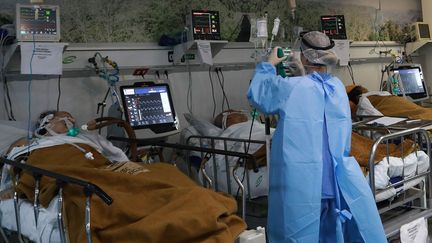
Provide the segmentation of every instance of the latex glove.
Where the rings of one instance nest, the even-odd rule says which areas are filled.
[[[291,73],[295,76],[302,76],[306,75],[306,72],[304,67],[301,61],[297,59],[293,59],[293,61],[289,63],[288,69],[289,69]]]
[[[268,62],[275,66],[287,58],[286,56],[280,58],[277,56],[278,48],[282,48],[278,46],[276,47],[274,47],[272,51],[268,57]]]
[[[287,64],[288,65],[287,69],[289,69],[289,73],[290,73],[294,76],[303,76],[307,73],[306,72],[304,65],[302,63],[301,59],[301,55],[300,51],[293,51],[289,61]]]

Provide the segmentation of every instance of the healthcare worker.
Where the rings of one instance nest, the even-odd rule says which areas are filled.
[[[336,64],[338,58],[331,49],[335,44],[324,34],[317,31],[304,33],[300,38],[301,62],[296,69],[307,74],[297,77],[283,78],[277,75],[275,66],[284,59],[277,56],[277,47],[273,50],[267,61],[258,64],[247,95],[252,105],[265,114],[278,114],[279,120],[272,141],[269,182],[268,229],[268,238],[270,243],[336,243],[353,242],[382,243],[387,242],[384,231],[371,190],[355,159],[349,156],[351,137],[351,117],[347,95],[343,84],[339,79],[325,72],[327,66]]]

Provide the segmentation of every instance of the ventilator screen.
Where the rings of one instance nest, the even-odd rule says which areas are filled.
[[[168,84],[151,84],[153,85],[143,84],[145,85],[121,86],[121,94],[124,107],[126,120],[134,129],[149,128],[156,133],[165,132],[176,129],[174,125],[175,121],[175,115]]]
[[[405,94],[405,95],[410,97],[415,101],[423,100],[428,98],[427,88],[424,80],[422,71],[420,65],[403,65],[397,67],[393,69],[394,76],[399,82],[399,87],[400,85],[399,91],[396,95],[401,95]]]

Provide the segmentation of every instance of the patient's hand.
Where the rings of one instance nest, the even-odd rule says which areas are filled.
[[[12,149],[16,147],[19,147],[28,145],[28,140],[25,138],[21,138],[15,141],[15,142],[11,144],[7,151],[7,154],[9,154]]]
[[[0,192],[0,200],[5,200],[14,198],[13,197],[14,189],[12,188],[8,188],[1,191]]]

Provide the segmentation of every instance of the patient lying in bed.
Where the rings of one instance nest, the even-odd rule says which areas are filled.
[[[36,132],[38,138],[29,142],[22,140],[18,141],[9,150],[8,159],[16,159],[26,157],[26,163],[31,165],[91,182],[99,186],[113,198],[113,204],[108,206],[95,196],[91,200],[92,209],[91,222],[93,242],[233,242],[240,232],[246,228],[244,222],[235,215],[237,209],[236,202],[229,196],[208,190],[197,185],[174,167],[168,164],[160,163],[145,165],[128,161],[125,154],[99,135],[88,132],[80,132],[75,136],[67,136],[66,132],[70,129],[65,121],[74,122],[69,113],[54,113],[47,121],[42,120]],[[71,186],[64,186],[66,223],[71,242],[85,242],[84,216],[85,202],[82,190]],[[57,189],[56,182],[45,177],[41,182],[40,203],[47,207],[55,196]],[[35,180],[30,173],[22,173],[17,189],[24,198],[33,200]],[[10,171],[4,166],[1,188],[6,189],[11,183]],[[6,206],[5,200],[0,205],[3,215],[10,214]],[[32,240],[40,241],[40,234],[34,233],[38,237]],[[45,221],[38,218],[38,222]]]
[[[370,92],[365,88],[361,86],[347,86],[347,91],[350,102],[351,111],[353,115],[378,115],[393,116],[406,117],[414,119],[432,120],[432,109],[423,107],[412,102],[402,97],[392,95],[387,92]]]
[[[182,133],[184,142],[188,136],[195,135],[213,136],[248,139],[250,134],[251,139],[265,141],[265,126],[256,120],[251,130],[252,123],[245,114],[239,111],[227,111],[218,115],[215,119],[214,125],[207,121],[195,118],[189,115],[184,116],[192,126],[185,129]],[[249,167],[249,183],[246,183],[246,194],[253,198],[267,195],[267,186],[266,149],[264,145],[258,144],[252,144],[248,152],[254,155],[258,159],[259,171],[254,173]],[[216,166],[211,163],[206,163],[206,173],[210,176],[212,180],[218,183],[219,190],[228,192],[228,187],[231,187],[231,193],[235,196],[238,190],[238,186],[232,177],[229,186],[226,176],[226,165],[224,156],[215,156]],[[353,132],[351,138],[351,156],[354,156],[366,175],[368,166],[369,154],[374,141],[357,133]],[[413,142],[406,138],[403,143],[397,144],[391,144],[387,147],[386,145],[379,145],[375,158],[375,163],[381,162],[386,155],[388,150],[390,156],[399,157],[404,157],[412,153],[415,148]],[[236,145],[229,146],[230,151],[244,152],[244,147],[242,143]],[[207,146],[192,139],[188,143],[197,146]],[[237,161],[236,159],[230,159],[230,173]],[[216,144],[216,148],[223,149],[223,144]],[[240,168],[237,174],[242,175],[244,170]],[[387,172],[383,172],[383,177],[387,177]],[[217,171],[217,174],[214,173],[214,167]],[[402,145],[404,149],[401,149]]]

